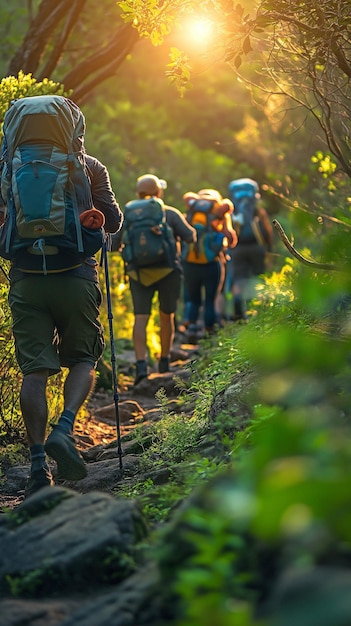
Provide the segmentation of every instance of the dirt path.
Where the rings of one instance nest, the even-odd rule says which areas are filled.
[[[184,346],[179,343],[174,348],[174,357],[171,363],[171,372],[161,375],[154,371],[135,388],[133,384],[133,377],[123,372],[123,386],[118,392],[118,416],[121,436],[127,435],[142,422],[146,423],[154,417],[158,405],[155,396],[156,391],[163,387],[170,398],[170,403],[176,402],[177,392],[174,381],[174,375],[183,376],[186,372],[185,365],[189,362],[195,346]],[[96,389],[87,405],[87,415],[85,419],[76,421],[74,433],[78,447],[83,453],[96,446],[106,447],[117,438],[116,415],[116,408],[112,392]],[[23,472],[29,473],[29,463],[27,467],[18,466],[18,476],[16,485],[16,467],[12,468],[5,474],[5,478],[0,484],[0,513],[11,510],[23,501],[24,497]],[[11,480],[6,479],[10,471],[15,477]]]

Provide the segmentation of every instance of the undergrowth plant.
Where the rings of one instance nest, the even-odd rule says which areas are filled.
[[[164,390],[161,388],[156,395],[161,411],[161,419],[152,424],[149,431],[152,438],[152,444],[148,449],[144,459],[144,464],[152,466],[166,462],[170,464],[179,463],[185,459],[189,451],[193,449],[201,434],[207,428],[207,418],[196,415],[190,416],[184,413],[178,413],[169,410],[167,406],[168,400]]]
[[[249,626],[288,626],[298,623],[321,624],[320,602],[328,619],[325,623],[349,623],[351,611],[344,609],[345,622],[340,621],[340,603],[346,608],[345,590],[334,596],[328,567],[340,575],[348,576],[351,565],[351,538],[349,522],[351,515],[350,483],[351,475],[351,394],[349,382],[351,374],[351,337],[348,310],[340,296],[350,291],[349,277],[337,277],[296,268],[286,273],[283,282],[294,280],[284,293],[278,287],[277,276],[270,284],[270,299],[257,304],[257,313],[246,326],[236,327],[229,325],[217,335],[217,342],[203,342],[207,354],[193,366],[192,391],[200,397],[215,382],[215,391],[224,389],[238,372],[253,370],[256,379],[251,392],[252,416],[248,424],[231,439],[227,432],[231,415],[229,410],[217,417],[217,425],[225,439],[229,460],[176,511],[158,546],[158,559],[170,603],[174,608],[176,626],[230,626],[234,624]],[[313,594],[306,596],[303,583],[325,587],[325,597]],[[294,594],[293,610],[288,594]],[[282,595],[278,597],[274,595],[278,587]]]

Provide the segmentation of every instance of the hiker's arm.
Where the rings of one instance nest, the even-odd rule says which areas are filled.
[[[111,233],[115,233],[119,231],[123,222],[123,214],[117,202],[113,191],[111,185],[109,174],[106,167],[96,159],[87,155],[86,159],[91,181],[91,190],[94,207],[102,212],[105,217],[105,230]]]
[[[274,234],[273,227],[271,223],[268,215],[265,209],[261,206],[257,208],[258,215],[260,220],[263,225],[266,234],[265,238],[269,249],[271,249],[273,242]]]
[[[231,214],[228,213],[224,215],[223,224],[223,229],[222,231],[225,236],[227,239],[229,248],[233,248],[237,245],[238,241],[238,237],[236,232],[232,225]]]
[[[190,243],[196,242],[197,236],[196,231],[187,221],[184,215],[176,208],[166,206],[166,218],[169,225],[173,230],[175,237],[180,239],[185,242]]]
[[[117,251],[121,251],[122,241],[123,232],[123,228],[117,232],[112,235],[111,240],[111,250],[112,252]]]

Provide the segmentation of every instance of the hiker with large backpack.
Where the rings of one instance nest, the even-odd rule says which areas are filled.
[[[266,272],[266,253],[271,250],[273,242],[273,229],[267,213],[260,201],[259,184],[251,178],[233,179],[229,184],[229,194],[234,206],[232,217],[233,225],[237,232],[238,238],[238,245],[230,252],[231,260],[230,267],[229,284],[233,294],[234,304],[234,321],[247,322],[247,304],[252,298],[252,281]]]
[[[84,149],[85,119],[79,107],[69,99],[57,94],[21,98],[12,102],[4,117],[2,151],[1,196],[5,206],[5,218],[0,230],[0,256],[11,261],[9,303],[11,309],[17,361],[23,375],[20,402],[30,452],[31,468],[25,496],[54,483],[46,454],[57,462],[58,477],[73,481],[83,479],[87,473],[84,461],[77,449],[72,435],[76,415],[94,386],[96,366],[104,347],[104,337],[99,312],[102,298],[98,278],[98,264],[94,255],[105,243],[106,233],[118,232],[124,218],[115,197],[106,167],[95,158],[86,154]],[[45,441],[48,418],[46,392],[48,377],[59,372],[63,366],[69,370],[64,384],[63,413]]]
[[[232,226],[230,216],[233,210],[233,205],[229,199],[223,199],[221,195],[217,190],[209,189],[202,189],[198,193],[188,192],[183,196],[186,206],[186,215],[188,222],[197,230],[197,242],[193,244],[184,246],[182,255],[187,301],[186,305],[187,313],[188,339],[191,343],[196,343],[199,329],[197,324],[201,307],[203,303],[205,332],[210,334],[214,332],[218,321],[215,302],[224,280],[224,266],[226,249],[236,246],[237,240],[236,233]]]
[[[181,289],[182,271],[180,256],[180,242],[193,242],[196,238],[196,232],[187,222],[179,210],[163,203],[163,193],[167,185],[165,181],[152,174],[144,174],[137,179],[136,188],[137,199],[127,203],[124,210],[124,223],[122,231],[122,244],[121,253],[124,260],[131,291],[134,317],[133,338],[136,361],[135,385],[148,376],[147,351],[147,328],[154,294],[158,292],[160,323],[160,335],[161,353],[158,365],[159,373],[167,373],[170,368],[170,353],[173,343],[175,328],[175,313]]]

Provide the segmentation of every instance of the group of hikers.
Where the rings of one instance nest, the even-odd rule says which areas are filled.
[[[148,375],[147,327],[154,295],[158,294],[159,307],[161,352],[158,367],[160,374],[170,370],[170,355],[175,331],[177,310],[182,306],[181,326],[187,331],[188,342],[195,343],[199,335],[199,317],[202,313],[205,334],[213,334],[221,324],[227,313],[223,310],[223,290],[233,295],[233,309],[230,319],[234,321],[247,322],[247,302],[252,298],[250,286],[252,278],[264,274],[266,253],[272,247],[273,231],[267,213],[260,203],[259,185],[250,178],[236,179],[229,184],[229,191],[232,199],[222,197],[219,191],[210,188],[184,194],[185,212],[165,204],[163,198],[167,183],[153,174],[144,174],[137,179],[136,188],[137,199],[128,203],[124,210],[124,221],[122,229],[114,238],[114,249],[120,250],[124,260],[132,297],[134,317],[133,338],[136,360],[135,385]]]
[[[99,314],[102,298],[95,254],[109,241],[111,250],[119,250],[124,260],[132,297],[134,318],[133,335],[136,364],[135,386],[148,375],[147,346],[147,327],[155,292],[159,298],[161,352],[158,367],[160,374],[169,371],[177,308],[183,298],[182,322],[190,335],[196,335],[201,312],[206,333],[214,333],[222,320],[218,303],[225,287],[233,293],[233,320],[247,321],[247,285],[251,278],[265,272],[265,251],[271,247],[273,234],[267,214],[260,204],[259,189],[256,182],[248,178],[233,180],[229,185],[230,198],[223,198],[217,190],[209,189],[184,193],[184,212],[164,204],[163,197],[167,182],[150,173],[140,176],[136,183],[136,198],[127,203],[122,212],[114,194],[107,169],[97,158],[86,154],[84,146],[85,120],[79,106],[61,95],[23,97],[12,102],[5,115],[3,128],[1,184],[3,223],[0,229],[0,256],[10,261],[9,282],[9,301],[17,361],[23,377],[20,393],[20,406],[26,430],[30,456],[30,473],[25,493],[26,497],[55,482],[46,457],[56,460],[58,478],[78,481],[87,475],[86,465],[74,441],[73,432],[76,415],[94,388],[97,365],[105,346],[104,333]],[[63,412],[47,437],[49,410],[46,391],[49,377],[63,368],[69,369],[64,383]]]

